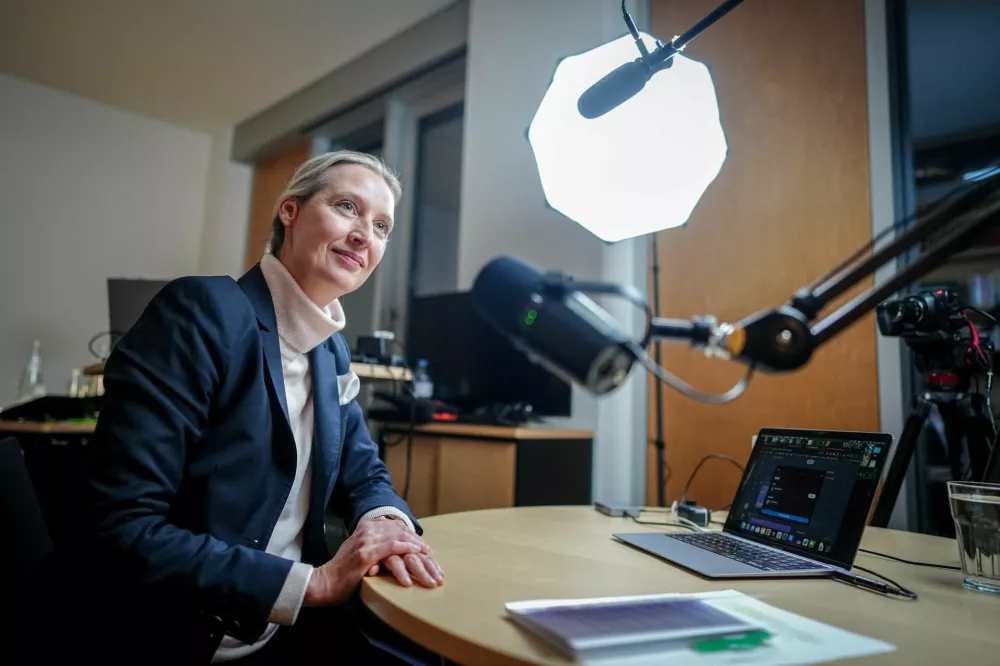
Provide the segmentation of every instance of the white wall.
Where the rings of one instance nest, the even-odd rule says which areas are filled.
[[[0,295],[0,404],[9,404],[15,397],[20,374],[34,338],[41,340],[46,383],[50,393],[65,393],[72,368],[94,362],[87,349],[88,339],[108,327],[106,278],[111,277],[140,277],[164,279],[198,272],[211,141],[208,135],[173,126],[0,74],[0,201],[2,205],[0,257],[4,280]]]
[[[645,244],[639,240],[610,248],[575,223],[547,207],[525,133],[559,59],[591,48],[626,32],[617,0],[507,0],[471,0],[468,45],[458,273],[459,289],[469,289],[482,265],[500,254],[517,255],[548,270],[560,270],[579,278],[630,281],[644,274]],[[596,429],[594,495],[601,499],[637,500],[643,496],[643,455],[645,444],[645,384],[637,369],[635,381],[599,403],[579,390],[574,390],[573,416],[563,424]],[[638,285],[645,290],[645,278]]]
[[[577,224],[546,206],[526,132],[539,102],[549,84],[558,59],[598,45],[605,39],[602,0],[510,0],[503,2],[471,0],[467,63],[459,267],[459,288],[469,288],[481,266],[499,254],[512,253],[545,268],[563,270],[582,278],[596,279],[600,276],[603,243]]]
[[[237,279],[244,272],[253,174],[252,166],[230,161],[233,128],[219,128],[209,133],[211,144],[207,172],[208,178],[204,206],[202,232],[198,266],[198,273],[212,275],[229,275]]]

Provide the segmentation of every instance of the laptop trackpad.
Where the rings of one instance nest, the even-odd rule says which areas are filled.
[[[733,577],[766,574],[763,570],[714,553],[702,548],[680,541],[662,533],[633,533],[631,534],[614,534],[613,536],[623,542],[656,556],[709,577]]]

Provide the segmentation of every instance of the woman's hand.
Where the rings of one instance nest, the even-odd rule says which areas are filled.
[[[433,588],[444,584],[443,570],[437,562],[428,546],[427,550],[416,554],[392,555],[385,559],[382,563],[395,577],[404,586],[410,587],[415,579],[422,587]],[[376,576],[380,570],[380,565],[376,564],[368,570],[368,576]],[[381,516],[373,520],[388,520],[399,522],[390,516]]]
[[[432,554],[418,553],[417,554],[393,555],[387,558],[383,564],[403,586],[411,586],[414,580],[423,587],[434,588],[444,584],[444,578],[443,571]]]
[[[433,562],[432,552],[423,540],[399,520],[366,520],[361,523],[354,532],[342,545],[333,559],[313,571],[305,594],[304,605],[311,606],[330,605],[342,602],[349,598],[365,575],[382,562],[399,577],[397,559],[408,566],[401,571],[405,576],[410,561],[414,561],[412,572],[414,576],[423,567],[427,556]],[[429,580],[421,575],[417,581]]]

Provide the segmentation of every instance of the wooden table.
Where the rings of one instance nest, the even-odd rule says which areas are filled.
[[[388,576],[363,579],[361,599],[380,618],[402,634],[453,661],[469,665],[571,663],[504,619],[504,602],[537,598],[562,598],[736,589],[784,609],[896,645],[894,652],[851,662],[879,664],[994,664],[1000,662],[1000,598],[964,589],[960,572],[912,566],[861,553],[856,563],[886,575],[921,595],[916,603],[883,597],[828,579],[710,581],[610,539],[613,532],[663,531],[671,528],[641,526],[627,519],[607,517],[588,507],[532,507],[492,510],[437,516],[422,521],[426,537],[445,571],[446,585],[436,590],[400,587]],[[957,549],[954,540],[869,527],[862,547],[922,561],[958,565]]]

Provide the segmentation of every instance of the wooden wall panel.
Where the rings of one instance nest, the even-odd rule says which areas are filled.
[[[498,442],[441,438],[438,471],[439,486],[437,511],[441,514],[484,509],[512,507],[515,501],[516,447],[513,442]]]
[[[433,436],[414,435],[412,443],[410,488],[406,500],[412,512],[418,519],[438,514],[441,459],[441,438]],[[387,447],[385,451],[385,460],[396,492],[402,496],[406,480],[406,448],[405,435],[400,443]],[[390,436],[394,441],[400,435],[394,434]]]
[[[413,436],[411,462],[411,480],[407,503],[417,518],[463,511],[512,507],[515,501],[516,446],[513,440],[498,441],[441,437],[431,434],[418,434]],[[402,495],[406,478],[406,442],[386,447],[385,460],[396,491]]]
[[[661,313],[674,318],[707,313],[732,322],[760,309],[780,305],[797,289],[825,273],[871,237],[863,0],[748,0],[693,41],[685,53],[710,65],[729,146],[727,162],[685,226],[659,234]],[[712,406],[697,403],[665,387],[664,398],[669,500],[677,499],[696,462],[709,452],[727,453],[745,462],[753,435],[763,426],[878,430],[879,422],[874,318],[868,316],[818,352],[805,369],[785,375],[757,375],[746,395],[730,405]],[[664,365],[704,390],[726,391],[745,372],[742,366],[710,359],[678,345],[664,345]],[[680,33],[718,4],[715,0],[652,0],[651,33],[664,39]],[[689,496],[712,508],[730,503],[740,473],[730,464],[712,460],[701,470]],[[646,501],[655,503],[655,458],[650,447]],[[651,387],[649,425],[651,434],[655,423]]]
[[[246,256],[246,268],[250,268],[259,261],[264,252],[266,243],[270,236],[270,228],[273,217],[276,200],[293,175],[296,169],[311,156],[311,141],[305,141],[276,156],[255,165],[251,198],[251,204]]]

